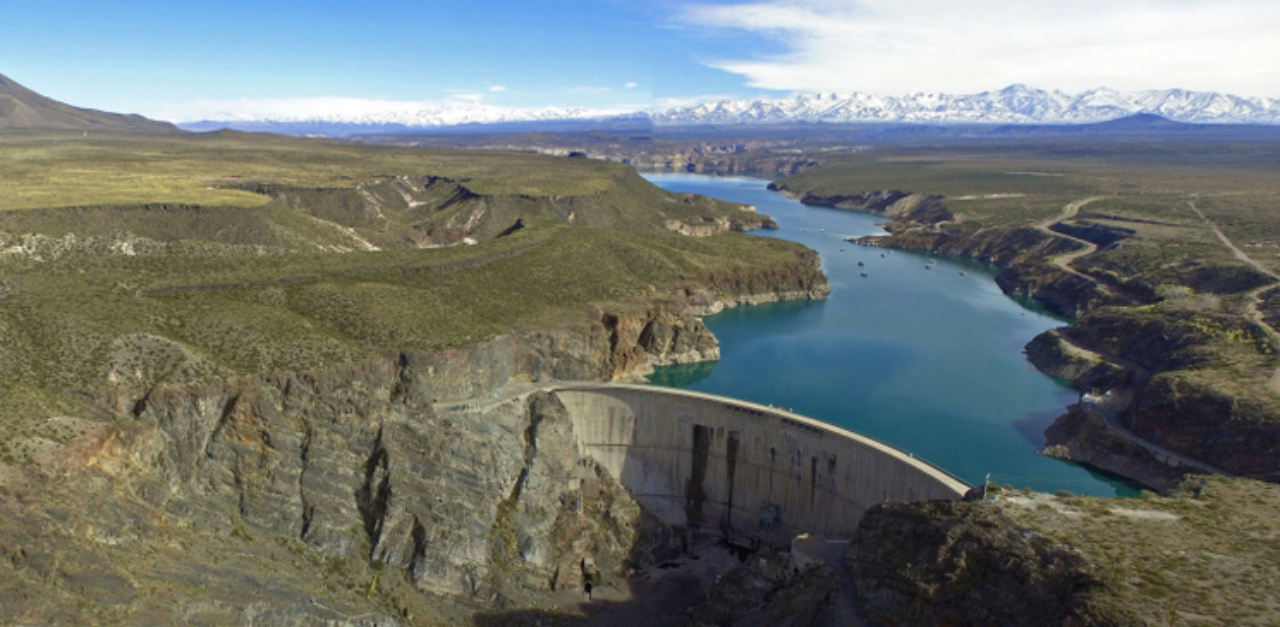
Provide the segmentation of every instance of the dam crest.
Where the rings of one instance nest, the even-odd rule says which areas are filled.
[[[849,430],[782,409],[721,396],[658,386],[583,382],[551,382],[534,387],[554,395],[568,410],[582,452],[609,471],[639,503],[665,523],[713,533],[716,529],[747,534],[780,546],[801,534],[848,537],[869,508],[884,501],[916,501],[961,498],[971,486],[939,468],[904,451]],[[582,484],[569,487],[582,490],[591,488]]]

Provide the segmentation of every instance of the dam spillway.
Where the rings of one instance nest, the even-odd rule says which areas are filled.
[[[913,501],[960,498],[971,487],[952,475],[908,453],[862,435],[782,409],[704,393],[645,385],[581,383],[562,383],[543,387],[566,406],[583,451],[617,478],[639,503],[667,524],[696,527],[706,532],[719,528],[744,533],[775,544],[785,544],[800,533],[839,537],[850,535],[868,508],[885,501]]]

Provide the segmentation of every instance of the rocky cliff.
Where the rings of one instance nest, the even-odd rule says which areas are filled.
[[[1098,618],[1092,604],[1103,573],[1076,549],[1018,525],[985,503],[934,502],[921,504],[885,503],[870,510],[859,525],[847,557],[856,582],[859,607],[872,625],[1096,625],[1111,624]]]
[[[235,377],[202,386],[117,387],[95,393],[96,416],[73,420],[76,434],[0,480],[0,521],[0,622],[68,624],[127,622],[132,624],[227,623],[309,624],[326,621],[386,625],[455,621],[476,611],[556,606],[555,590],[579,590],[585,581],[623,577],[643,522],[640,508],[611,476],[578,449],[572,426],[560,402],[548,394],[512,395],[523,382],[553,379],[632,380],[657,365],[717,359],[717,342],[694,313],[750,302],[826,295],[825,279],[811,266],[805,276],[725,276],[645,307],[603,307],[594,322],[569,327],[514,332],[476,346],[433,352],[405,352],[379,360],[321,371]]]

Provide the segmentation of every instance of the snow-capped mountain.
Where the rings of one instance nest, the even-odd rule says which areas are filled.
[[[183,128],[205,130],[222,125],[259,130],[286,129],[303,125],[341,127],[344,132],[363,132],[391,128],[440,128],[499,124],[580,122],[587,125],[605,122],[652,123],[659,126],[784,124],[797,122],[846,124],[871,123],[942,124],[1082,124],[1103,122],[1141,113],[1152,114],[1179,122],[1205,124],[1253,124],[1280,125],[1280,100],[1173,89],[1126,92],[1100,88],[1073,95],[1015,84],[1002,90],[963,95],[917,93],[899,97],[880,96],[860,92],[799,95],[778,100],[723,100],[658,112],[623,112],[576,107],[516,108],[473,103],[424,103],[343,99],[320,99],[258,102],[246,110],[225,102],[226,109],[210,109],[199,122],[180,124]]]
[[[1211,92],[1199,92],[1174,89],[1123,93],[1102,87],[1074,95],[1016,85],[1001,90],[969,95],[928,94],[921,93],[898,97],[877,96],[865,93],[800,95],[782,100],[724,100],[652,114],[651,119],[661,125],[817,123],[916,123],[939,124],[972,123],[1009,124],[1074,124],[1102,122],[1140,113],[1156,114],[1172,120],[1189,123],[1221,124],[1225,123],[1280,124],[1280,100],[1241,97]]]

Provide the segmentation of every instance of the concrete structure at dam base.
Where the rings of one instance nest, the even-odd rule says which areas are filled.
[[[903,451],[854,432],[778,408],[698,392],[645,385],[560,382],[536,386],[558,398],[568,410],[582,450],[617,478],[639,503],[665,523],[705,532],[742,533],[777,546],[788,546],[796,535],[809,534],[837,538],[850,536],[868,508],[885,501],[913,501],[961,498],[970,486],[942,470]]]

